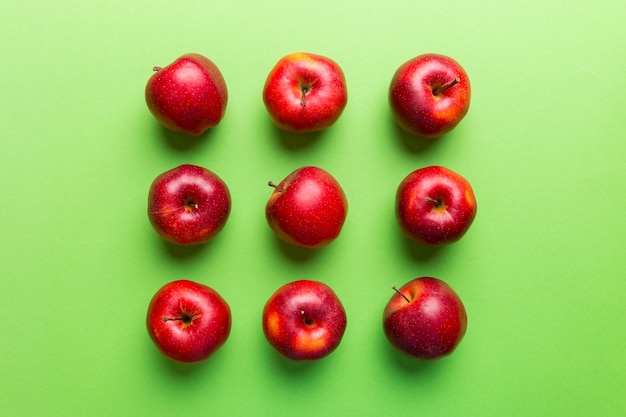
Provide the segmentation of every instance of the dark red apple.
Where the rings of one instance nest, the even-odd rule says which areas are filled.
[[[224,226],[229,216],[231,208],[231,202],[229,190],[226,184],[213,172],[200,166],[184,164],[159,175],[150,186],[148,198],[148,216],[152,225],[159,235],[170,242],[181,245],[188,245],[205,243],[214,237]]]
[[[385,335],[391,344],[400,351],[414,358],[425,360],[437,359],[452,353],[464,337],[467,327],[467,316],[465,308],[460,298],[448,284],[436,278],[428,277],[420,277],[407,283],[399,289],[394,287],[395,292],[384,309],[383,318],[383,327]]]
[[[157,66],[153,68],[155,72],[148,81],[145,90],[145,100],[150,111],[161,124],[171,130],[194,136],[200,135],[206,130],[215,126],[221,121],[224,115],[228,99],[227,87],[224,78],[216,65],[209,59],[201,55],[192,53],[181,56],[168,66],[162,68]]]
[[[216,291],[205,285],[187,280],[179,280],[168,283],[157,291],[150,302],[147,314],[147,326],[149,335],[159,350],[166,356],[176,361],[188,363],[203,361],[209,357],[225,343],[229,336],[231,328],[231,312],[228,304]]]
[[[320,248],[329,244],[339,236],[347,215],[347,200],[341,186],[329,172],[317,167],[307,166],[297,169],[291,173],[277,185],[270,181],[269,185],[275,188],[266,205],[266,216],[269,226],[280,239],[292,245],[309,248]]]
[[[449,169],[439,166],[430,166],[411,172],[399,185],[396,196],[396,218],[403,233],[408,237],[423,244],[435,246],[448,244],[458,241],[469,229],[477,213],[477,202],[471,186],[465,178]]]
[[[310,53],[292,53],[279,60],[267,77],[263,92],[263,98],[266,108],[274,123],[281,129],[295,133],[311,132],[326,129],[336,122],[347,104],[347,88],[344,74],[339,65],[330,58]]]
[[[279,288],[269,299],[264,307],[262,320],[264,333],[269,343],[282,355],[293,360],[315,360],[320,359],[328,355],[338,347],[345,331],[347,323],[344,307],[339,299],[332,289],[322,282],[309,280],[299,280],[287,284]]]
[[[392,114],[397,123],[406,131],[414,135],[425,138],[435,138],[452,130],[465,116],[469,109],[471,92],[469,79],[465,71],[458,62],[447,56],[436,54],[423,54],[408,61],[399,67],[392,78],[389,90],[389,100]]]

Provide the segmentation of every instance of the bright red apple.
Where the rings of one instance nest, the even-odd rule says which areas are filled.
[[[464,117],[469,110],[471,91],[469,79],[465,71],[458,62],[449,57],[437,54],[424,54],[410,60],[399,67],[392,78],[389,90],[389,101],[393,116],[398,124],[405,130],[414,135],[425,138],[435,138],[452,130]]]
[[[347,88],[344,74],[339,65],[330,58],[310,53],[292,53],[279,60],[267,77],[263,93],[263,98],[266,108],[274,123],[281,129],[295,133],[300,133],[318,131],[328,128],[339,118],[347,103]]]
[[[309,248],[320,248],[329,244],[339,236],[347,215],[347,200],[341,186],[329,172],[317,167],[307,166],[297,169],[291,173],[277,185],[270,181],[269,185],[275,188],[266,205],[266,216],[269,226],[280,239],[292,245]]]
[[[465,335],[467,327],[467,316],[465,308],[460,298],[448,284],[436,278],[428,277],[420,277],[407,283],[399,289],[393,287],[396,292],[389,301],[384,310],[383,317],[383,327],[385,335],[391,344],[400,351],[412,357],[424,360],[430,360],[437,359],[452,353]]]
[[[205,243],[214,237],[224,226],[229,216],[231,208],[231,201],[228,187],[216,174],[205,168],[196,165],[184,164],[159,175],[150,186],[148,198],[148,216],[152,225],[159,235],[170,242],[181,245],[188,245]]]
[[[150,302],[147,314],[147,326],[149,335],[159,350],[166,356],[176,361],[188,363],[201,361],[207,359],[225,343],[229,336],[231,328],[231,312],[228,304],[216,291],[205,285],[187,280],[177,280],[169,283],[159,289]]]
[[[287,284],[279,288],[269,299],[264,307],[262,320],[264,333],[269,343],[282,355],[293,360],[315,360],[323,358],[335,350],[338,346],[346,329],[347,321],[344,308],[340,300],[331,288],[322,282],[309,280],[299,280]]]
[[[477,202],[471,186],[465,178],[449,169],[439,166],[430,166],[411,172],[399,185],[396,196],[396,218],[403,233],[408,237],[423,244],[435,246],[448,244],[458,241],[469,229],[477,213]]]
[[[228,99],[227,87],[223,77],[217,66],[209,59],[201,55],[192,53],[181,56],[168,66],[162,68],[157,66],[153,68],[155,72],[148,81],[145,90],[145,100],[150,111],[161,124],[171,130],[194,136],[198,136],[208,129],[217,125],[223,119]]]

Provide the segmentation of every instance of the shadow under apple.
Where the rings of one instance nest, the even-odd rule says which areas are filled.
[[[428,246],[415,241],[405,236],[399,229],[397,222],[394,221],[391,233],[396,234],[396,242],[400,250],[412,259],[422,262],[430,261],[446,252],[447,248],[447,245],[437,246]]]
[[[324,248],[314,249],[301,247],[292,245],[288,243],[277,237],[270,231],[269,234],[272,234],[268,238],[273,240],[274,243],[281,253],[285,255],[290,260],[300,263],[308,262],[314,259],[319,257]]]
[[[442,137],[431,139],[421,138],[407,132],[398,125],[393,118],[389,118],[389,122],[396,138],[404,150],[412,154],[421,154],[438,145],[441,141],[445,140],[446,135],[440,136]]]
[[[197,136],[193,136],[171,130],[157,123],[158,135],[161,137],[168,147],[177,151],[190,151],[198,148],[208,141],[210,137],[218,126],[211,128]]]
[[[280,354],[271,347],[268,342],[264,339],[266,353],[268,357],[268,361],[276,371],[281,373],[285,377],[299,378],[310,375],[325,367],[332,353],[327,357],[316,360],[293,360],[285,357]]]
[[[422,360],[411,357],[408,355],[395,349],[389,342],[385,340],[385,343],[380,343],[381,347],[384,351],[383,353],[388,361],[394,364],[397,369],[407,374],[421,374],[433,372],[436,369],[438,360]]]
[[[161,371],[169,376],[169,377],[179,379],[188,382],[192,379],[202,378],[203,373],[210,372],[218,360],[219,359],[215,357],[221,352],[217,351],[214,355],[203,361],[194,363],[184,363],[175,361],[168,358],[163,355],[157,350],[153,348],[154,352],[150,360],[157,362]]]
[[[162,239],[162,245],[165,252],[172,258],[177,260],[184,261],[191,258],[206,252],[213,245],[213,240],[202,244],[188,245],[180,245],[172,243]]]
[[[282,148],[294,152],[309,148],[320,141],[324,136],[325,130],[315,132],[301,133],[294,133],[281,129],[272,123],[273,132]]]
[[[415,260],[424,262],[432,260],[437,257],[442,255],[446,250],[446,246],[429,246],[421,244],[403,236],[399,236],[403,241],[405,253]]]

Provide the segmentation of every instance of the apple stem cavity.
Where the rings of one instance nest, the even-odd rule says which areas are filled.
[[[277,190],[282,193],[283,192],[286,190],[281,186],[274,183],[272,182],[274,181],[269,181],[268,184],[268,186],[275,188]]]
[[[303,107],[307,106],[306,105],[306,95],[309,91],[309,88],[305,87],[302,87],[301,90],[301,98],[300,105]]]
[[[154,72],[157,72],[161,70],[163,68],[159,66],[154,66],[153,69]]]
[[[457,77],[452,81],[446,84],[439,86],[438,86],[432,90],[433,95],[437,96],[444,92],[446,90],[460,82],[460,79]]]
[[[436,206],[434,207],[440,207],[442,203],[440,200],[431,198],[430,197],[426,197],[425,200],[427,202],[432,203]]]
[[[302,315],[305,325],[309,326],[313,325],[313,320],[306,314],[304,310],[301,310],[300,313]]]
[[[408,302],[406,303],[410,303],[410,302],[409,298],[402,293],[396,286],[392,286],[392,289],[401,296]]]
[[[184,208],[189,211],[193,210],[197,210],[199,207],[198,203],[194,200],[193,199],[189,199],[185,201]]]

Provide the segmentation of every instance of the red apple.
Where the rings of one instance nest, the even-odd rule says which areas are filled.
[[[347,323],[344,307],[338,297],[330,287],[321,282],[309,280],[299,280],[287,284],[279,288],[269,299],[264,307],[262,320],[264,333],[269,343],[282,355],[293,360],[316,360],[325,357],[337,348],[343,336]]]
[[[155,72],[148,81],[145,90],[145,100],[150,111],[161,124],[171,130],[194,136],[200,135],[206,130],[215,126],[221,121],[224,115],[228,99],[227,87],[224,78],[216,65],[210,59],[198,54],[187,54],[180,57],[169,65],[163,68],[157,66],[153,68]]]
[[[449,57],[436,54],[424,54],[410,60],[399,67],[393,76],[389,90],[389,101],[393,116],[398,124],[405,130],[414,135],[425,138],[435,138],[452,130],[463,118],[469,110],[471,91],[469,79],[465,71],[458,62]]]
[[[231,327],[231,313],[227,302],[214,290],[208,286],[187,280],[178,280],[167,284],[157,291],[150,302],[147,314],[147,326],[149,335],[159,350],[168,357],[176,361],[189,363],[201,361],[207,359],[225,343],[230,333]]]
[[[181,245],[188,245],[205,243],[214,237],[224,226],[229,216],[231,208],[230,194],[226,184],[213,172],[200,166],[184,164],[161,174],[154,180],[150,187],[148,199],[148,216],[152,225],[159,235],[170,242]]]
[[[309,248],[320,248],[326,246],[339,236],[347,215],[347,201],[344,193],[338,182],[326,171],[317,167],[307,166],[295,170],[277,185],[270,181],[269,185],[275,188],[266,205],[266,216],[269,226],[280,239],[292,245]]]
[[[267,77],[263,93],[264,104],[273,121],[279,128],[295,133],[319,131],[327,128],[336,122],[347,104],[347,90],[345,78],[343,72],[338,64],[329,58],[309,53],[292,53],[279,60]]]
[[[400,351],[412,357],[424,360],[431,360],[443,357],[452,353],[464,336],[467,328],[467,315],[462,301],[452,288],[444,282],[436,278],[428,277],[420,277],[407,283],[399,289],[393,287],[396,292],[389,301],[384,310],[383,317],[383,327],[385,335],[391,344]]]
[[[396,218],[403,233],[408,237],[423,244],[435,246],[448,244],[458,241],[467,231],[475,218],[477,210],[477,203],[472,189],[468,181],[460,175],[449,169],[439,166],[430,166],[411,172],[399,185],[396,196]]]

